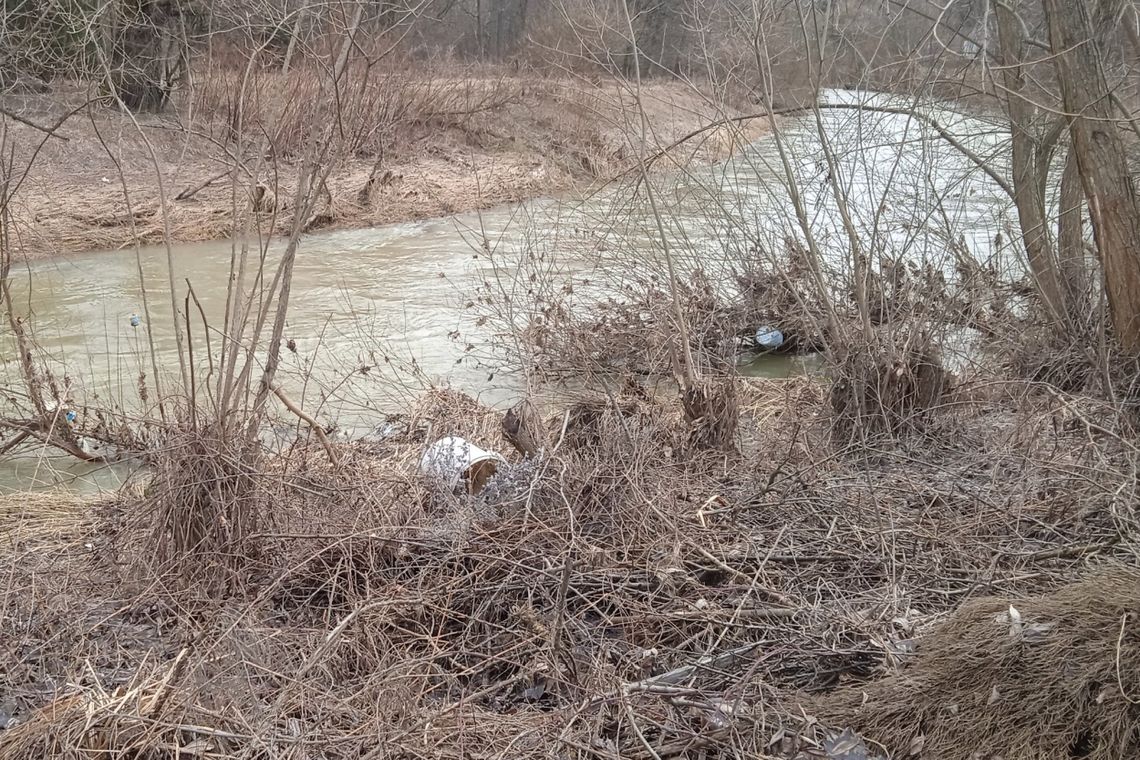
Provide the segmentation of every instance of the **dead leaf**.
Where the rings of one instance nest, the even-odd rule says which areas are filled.
[[[1009,631],[1009,635],[1012,640],[1021,639],[1023,630],[1022,619],[1020,612],[1011,604],[1009,607],[1009,618],[1010,622]]]

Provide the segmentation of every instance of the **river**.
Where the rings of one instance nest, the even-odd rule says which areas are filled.
[[[662,236],[683,271],[698,265],[722,279],[759,250],[779,250],[787,236],[805,236],[795,215],[777,137],[768,135],[724,163],[679,171],[658,171],[652,176],[653,206],[645,192],[622,182],[590,195],[550,199],[447,218],[306,236],[298,256],[286,333],[297,350],[285,352],[284,386],[312,414],[348,429],[363,430],[432,384],[450,384],[494,405],[508,404],[517,391],[517,377],[501,370],[469,303],[475,283],[511,275],[522,251],[548,251],[560,276],[585,282],[629,268],[663,267]],[[997,241],[1017,224],[1009,199],[998,185],[925,123],[903,114],[849,108],[856,103],[893,108],[916,104],[870,93],[827,92],[826,102],[847,107],[821,111],[822,131],[812,114],[780,123],[781,140],[808,214],[809,228],[838,272],[848,266],[847,242],[822,149],[832,149],[838,181],[865,249],[899,254],[953,271],[947,240],[963,242],[975,257],[1017,267],[1020,253]],[[139,250],[103,251],[36,262],[14,276],[15,301],[26,305],[30,330],[52,369],[67,380],[75,401],[138,409],[140,372],[154,393],[146,342],[149,327],[168,388],[177,368],[164,247],[146,247]],[[173,255],[179,304],[192,284],[217,348],[231,258],[230,241],[174,246]],[[29,451],[0,461],[0,490],[68,484],[82,488],[114,486],[123,472]],[[1000,170],[1007,133],[994,124],[936,105],[917,106]],[[1,340],[0,380],[10,392],[22,387],[12,337],[6,334]],[[800,361],[773,357],[746,365],[746,374],[783,376],[803,370]],[[196,306],[190,315],[196,359],[206,371],[204,328]],[[149,315],[143,309],[140,266],[150,302]]]

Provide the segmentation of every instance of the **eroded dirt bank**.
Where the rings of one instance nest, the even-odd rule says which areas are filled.
[[[642,131],[633,94],[612,83],[515,79],[432,81],[430,92],[417,100],[419,110],[393,134],[380,162],[376,154],[347,157],[336,163],[312,228],[352,228],[441,216],[593,186],[631,169],[637,160]],[[288,207],[300,161],[268,155],[258,171],[255,157],[242,157],[241,184],[236,188],[230,177],[235,163],[234,146],[219,115],[224,94],[205,92],[196,112],[186,104],[165,115],[133,117],[100,107],[80,110],[57,130],[61,139],[47,139],[31,126],[6,118],[9,144],[16,146],[17,172],[31,164],[13,200],[12,213],[18,253],[31,258],[162,241],[166,225],[174,243],[227,238],[244,206],[253,171],[277,201],[260,214],[261,225],[285,230],[292,219]],[[648,118],[647,152],[652,153],[725,116],[725,112],[686,83],[647,84],[640,98]],[[766,130],[765,119],[710,130],[674,149],[668,164],[719,160]],[[52,125],[85,98],[61,87],[49,95],[3,97],[5,109],[37,124]],[[374,176],[372,193],[361,192]],[[164,195],[167,205],[166,220],[160,211]]]

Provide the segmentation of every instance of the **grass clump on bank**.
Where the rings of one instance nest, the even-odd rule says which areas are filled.
[[[1136,633],[1136,618],[1140,603],[1140,574],[1133,568],[1120,568],[1092,575],[1050,594],[1016,600],[988,598],[967,602],[918,644],[916,655],[895,674],[866,685],[843,689],[818,701],[818,716],[849,722],[902,757],[911,748],[932,747],[946,760],[975,758],[979,753],[1018,760],[1059,757],[1118,758],[1133,756],[1140,748],[1140,697],[1135,690],[1140,683],[1140,638]]]

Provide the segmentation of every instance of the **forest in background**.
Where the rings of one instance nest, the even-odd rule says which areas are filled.
[[[924,84],[935,67],[941,79],[952,80],[970,65],[981,63],[993,27],[993,8],[989,0],[954,0],[946,4],[917,0],[764,0],[759,3],[724,0],[518,0],[424,0],[420,2],[318,2],[314,0],[211,2],[204,0],[5,0],[5,15],[0,27],[0,85],[36,89],[59,77],[116,80],[128,104],[155,108],[187,73],[187,58],[215,54],[243,58],[259,50],[258,65],[288,68],[300,58],[335,42],[350,27],[358,29],[361,40],[379,40],[403,58],[434,63],[504,64],[515,70],[633,76],[635,66],[642,77],[699,77],[747,91],[771,85],[783,93],[801,93],[809,83],[803,61],[813,45],[825,46],[823,84],[888,89]],[[1116,48],[1135,38],[1135,17],[1130,5],[1125,22],[1116,26]],[[757,71],[756,43],[762,43],[762,73]]]

